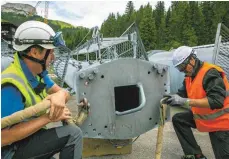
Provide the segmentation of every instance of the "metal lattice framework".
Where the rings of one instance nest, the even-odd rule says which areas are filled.
[[[3,39],[1,39],[1,57],[4,56],[8,56],[12,57],[15,51],[15,50],[12,49],[8,46],[10,45],[9,42],[8,42]]]
[[[96,56],[96,60],[108,59],[127,58],[125,57],[134,58],[138,58],[143,59],[148,61],[148,59],[144,46],[140,37],[138,29],[135,23],[134,23],[130,25],[130,26],[120,37],[104,38],[102,36],[99,32],[97,28],[95,27],[97,29],[93,35],[91,40],[87,41],[87,42],[80,46],[74,51],[76,55],[85,54],[86,54],[86,57],[88,61],[89,59],[89,54],[94,52]]]
[[[55,49],[55,52],[56,58],[53,64],[53,68],[54,72],[55,73],[57,77],[57,81],[60,86],[63,87],[64,83],[64,78],[66,73],[67,67],[67,66],[69,62],[71,51],[69,48],[65,47],[60,47],[62,48]]]
[[[8,46],[11,44],[3,39],[1,39],[1,71],[5,70],[13,60],[14,58],[14,53],[15,51]]]
[[[212,60],[214,64],[221,66],[224,70],[226,74],[228,79],[229,79],[229,30],[226,26],[219,22],[216,35],[214,51],[213,60]]]
[[[148,57],[143,44],[137,27],[135,23],[134,23],[119,37],[107,38],[103,38],[97,27],[92,28],[93,30],[92,39],[89,40],[72,51],[68,49],[64,48],[56,50],[55,53],[57,57],[53,65],[54,69],[54,73],[58,76],[58,83],[63,87],[67,66],[68,64],[72,64],[73,67],[77,68],[77,71],[81,69],[83,65],[90,65],[94,63],[91,61],[89,56],[94,53],[96,58],[94,62],[99,61],[101,62],[107,60],[111,60],[121,58],[137,58],[149,61],[148,60]],[[78,61],[78,55],[82,55],[82,54],[86,55],[86,62],[82,62],[82,63]],[[72,58],[69,58],[73,56],[73,55],[77,55],[77,61]],[[92,30],[90,30],[87,36]]]
[[[128,36],[130,40],[129,42],[124,43],[119,46],[117,46],[119,51],[120,51],[119,57],[130,57],[144,59],[148,61],[148,57],[143,44],[142,40],[141,40],[139,31],[137,26],[136,23],[132,23],[130,26],[120,37],[123,37]]]

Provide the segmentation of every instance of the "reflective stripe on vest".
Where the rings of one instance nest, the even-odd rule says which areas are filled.
[[[197,114],[193,114],[194,119],[210,120],[214,119],[223,115],[227,113],[229,113],[229,108],[225,108],[227,109],[223,109],[219,111],[212,114],[203,115]]]
[[[31,92],[29,90],[27,86],[21,77],[17,75],[12,73],[7,73],[9,74],[2,74],[1,77],[2,79],[7,78],[12,78],[19,82],[20,84],[24,86],[24,87],[27,91],[29,94],[32,101],[32,105],[35,105],[36,104],[35,99]]]
[[[227,113],[229,113],[229,108],[225,108],[227,109],[223,109],[212,114],[203,115],[197,114],[193,114],[194,119],[210,120],[214,119],[223,115]],[[229,90],[227,90],[226,93],[226,97],[229,96]]]

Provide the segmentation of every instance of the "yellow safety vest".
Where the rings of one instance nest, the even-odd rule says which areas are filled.
[[[18,89],[22,94],[25,100],[24,103],[25,104],[24,107],[25,108],[35,105],[37,103],[41,102],[47,95],[46,89],[44,89],[41,93],[37,95],[31,86],[22,69],[19,58],[18,53],[15,53],[14,58],[14,62],[6,69],[2,72],[1,77],[1,85],[8,83],[12,84],[18,88]],[[44,113],[45,112],[38,114],[40,115]],[[36,77],[39,78],[39,77],[40,76]]]

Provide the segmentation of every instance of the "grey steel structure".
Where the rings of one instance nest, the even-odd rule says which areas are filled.
[[[225,71],[228,78],[229,80],[229,30],[226,26],[221,23],[219,23],[218,26],[216,36],[215,42],[214,53],[212,61],[213,63],[218,65],[222,67]]]
[[[90,40],[71,53],[76,54],[86,54],[86,60],[90,60],[89,54],[97,54],[95,61],[86,61],[80,62],[70,58],[66,71],[64,81],[75,91],[78,101],[86,96],[91,106],[89,116],[81,127],[83,131],[84,137],[94,138],[117,139],[127,139],[139,136],[140,135],[157,126],[159,122],[159,102],[165,92],[169,92],[170,84],[169,85],[168,67],[165,65],[149,62],[138,32],[134,23],[118,38],[103,38],[97,29]],[[65,62],[58,60],[54,64],[54,71],[62,74],[56,63],[59,63],[59,66]]]
[[[4,71],[13,60],[13,58],[14,50],[9,47],[9,44],[11,44],[7,41],[3,39],[1,39],[1,71]]]

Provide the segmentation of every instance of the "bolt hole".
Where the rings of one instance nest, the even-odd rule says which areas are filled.
[[[98,133],[98,136],[101,136],[101,133]]]
[[[92,126],[92,123],[90,123],[89,126]]]
[[[167,92],[167,90],[164,91]]]
[[[163,77],[163,75],[160,76]]]
[[[107,125],[105,125],[104,128],[107,128]]]
[[[85,132],[85,136],[86,135],[89,133]]]
[[[83,95],[86,95],[86,92],[83,92]]]
[[[155,125],[159,124],[157,123],[156,121]]]
[[[104,78],[104,75],[101,75],[101,78]]]
[[[150,71],[148,71],[148,74],[150,74]]]
[[[164,83],[164,86],[166,86],[166,83]]]
[[[152,120],[152,118],[149,118],[149,120]]]
[[[97,129],[93,129],[94,133],[96,130]]]

